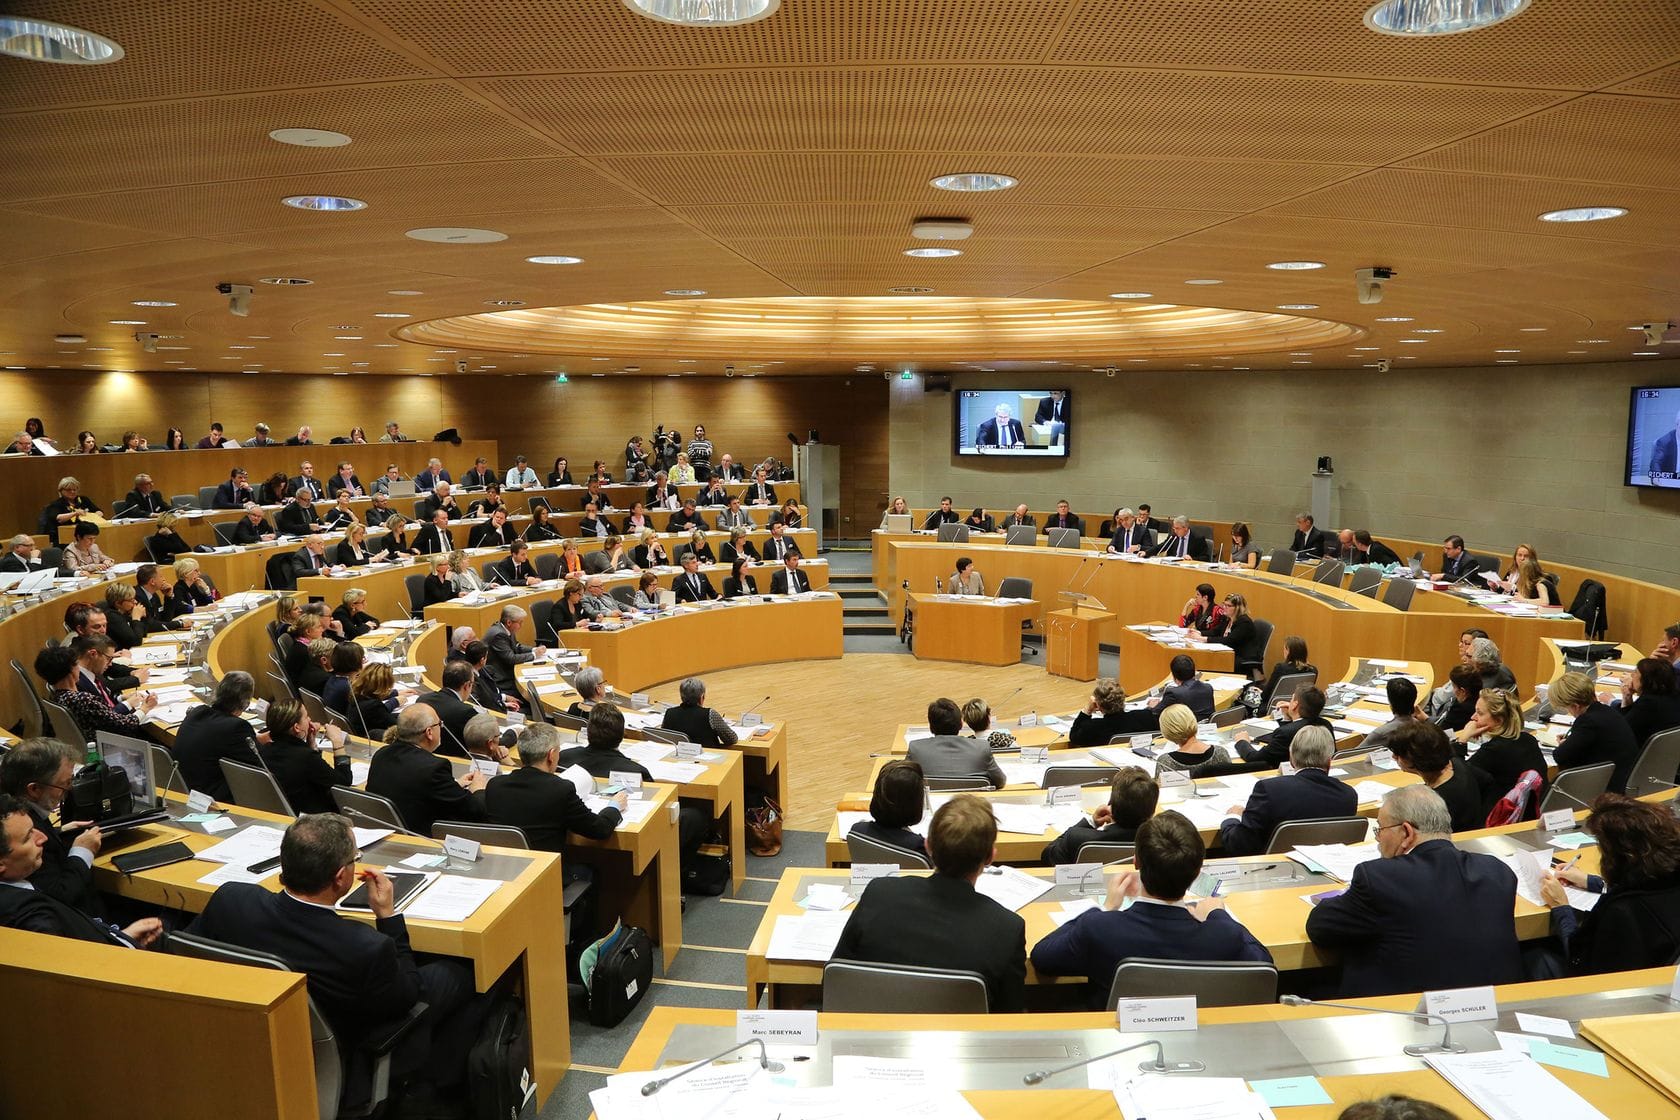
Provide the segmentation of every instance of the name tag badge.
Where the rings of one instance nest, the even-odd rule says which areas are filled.
[[[1056,786],[1047,791],[1046,804],[1053,806],[1072,804],[1079,805],[1081,798],[1081,791],[1079,786]]]
[[[737,1011],[736,1042],[746,1042],[758,1037],[768,1042],[801,1045],[815,1045],[818,1040],[818,1012],[794,1010],[762,1011]]]
[[[202,813],[210,811],[214,804],[213,799],[209,794],[195,791],[190,793],[187,803],[189,811],[195,813]]]
[[[1020,751],[1020,758],[1023,763],[1036,764],[1045,764],[1049,762],[1049,748],[1042,746],[1036,747],[1023,747]]]
[[[1541,828],[1550,832],[1565,832],[1573,830],[1575,826],[1575,819],[1572,809],[1560,809],[1544,813],[1541,818]]]
[[[1499,1017],[1496,995],[1493,986],[1478,987],[1425,992],[1421,1008],[1425,1013],[1438,1016],[1450,1023],[1495,1020]]]
[[[483,758],[475,758],[472,763],[475,769],[490,779],[499,775],[499,767],[495,760]]]
[[[749,712],[744,712],[740,719],[740,725],[744,727],[751,727],[760,725],[763,721],[761,716],[757,713]]]
[[[1384,748],[1373,751],[1369,756],[1369,760],[1372,765],[1385,768],[1389,766],[1393,763],[1393,755],[1391,750]]]
[[[1194,996],[1145,999],[1121,999],[1117,1006],[1117,1018],[1119,1029],[1123,1032],[1149,1033],[1179,1031],[1192,1031],[1197,1028],[1196,1001]]]
[[[877,878],[890,877],[898,873],[899,867],[895,864],[852,864],[850,868],[850,881],[853,886],[862,886]]]
[[[1148,733],[1139,733],[1131,736],[1130,741],[1130,746],[1133,749],[1144,748],[1150,748],[1154,737]]]
[[[702,754],[702,748],[700,744],[689,742],[680,742],[675,745],[675,757],[679,759],[696,759]]]
[[[446,835],[443,842],[445,851],[449,856],[475,863],[479,858],[481,853],[481,846],[479,842],[469,839],[452,835]]]
[[[643,784],[641,774],[633,772],[609,771],[609,784],[616,785],[631,792],[633,796],[639,800]]]
[[[1059,887],[1080,887],[1087,881],[1085,876],[1097,874],[1102,865],[1097,863],[1060,864],[1055,867],[1055,884]]]
[[[649,703],[649,695],[646,693],[631,693],[631,705],[638,707],[646,707]]]
[[[1039,721],[1038,716],[1036,712],[1029,712],[1018,718],[1018,727],[1023,728],[1027,728],[1037,726]]]

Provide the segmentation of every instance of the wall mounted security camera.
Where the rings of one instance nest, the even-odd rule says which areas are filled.
[[[1358,302],[1365,305],[1373,305],[1383,302],[1383,283],[1394,276],[1394,271],[1390,268],[1381,266],[1357,269],[1355,273]]]
[[[463,374],[468,372],[468,364],[466,360],[457,360],[455,364],[455,371],[459,374]]]
[[[1380,373],[1386,373],[1390,371],[1392,367],[1391,359],[1383,358],[1377,360],[1375,364],[1376,370]]]
[[[733,378],[735,374],[735,367],[732,365],[726,365],[725,370],[725,374],[726,378]]]
[[[1644,333],[1645,344],[1649,346],[1656,346],[1663,343],[1665,334],[1674,327],[1674,323],[1669,321],[1658,323],[1644,323],[1641,328]]]
[[[229,310],[232,315],[246,318],[249,314],[251,299],[254,290],[252,286],[248,285],[223,282],[216,285],[217,291],[229,297]]]

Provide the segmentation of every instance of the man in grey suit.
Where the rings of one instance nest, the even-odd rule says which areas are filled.
[[[731,530],[738,528],[753,530],[756,526],[750,514],[743,508],[739,497],[732,496],[728,499],[727,508],[718,516],[718,528],[722,530]]]
[[[503,693],[517,694],[514,667],[518,664],[531,662],[546,655],[546,646],[539,645],[533,648],[520,643],[516,635],[527,617],[527,612],[517,605],[509,604],[502,608],[499,621],[487,629],[484,639],[489,651],[485,671]]]
[[[1023,526],[1036,527],[1036,518],[1028,512],[1028,508],[1024,503],[1016,506],[1014,512],[1005,518],[1000,527],[1003,532],[1015,526]]]
[[[928,723],[932,736],[909,744],[908,758],[921,766],[925,777],[961,777],[982,776],[989,780],[993,788],[1002,788],[1006,783],[1006,779],[986,741],[961,736],[962,714],[955,702],[943,696],[929,704]]]

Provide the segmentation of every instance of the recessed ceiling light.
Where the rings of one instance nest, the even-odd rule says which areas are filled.
[[[452,244],[482,244],[499,242],[507,239],[507,235],[497,231],[467,227],[423,227],[406,231],[404,235],[411,239],[428,242]]]
[[[401,297],[405,297],[418,296],[424,294],[421,290],[388,290],[386,294]]]
[[[1153,298],[1153,293],[1145,292],[1117,292],[1110,294],[1109,298],[1116,299],[1148,299]]]
[[[1520,349],[1496,349],[1493,353],[1500,354],[1516,354],[1521,352]]]
[[[1633,352],[1633,356],[1660,356],[1659,352],[1655,351],[1638,351]]]
[[[363,336],[357,335],[337,335],[339,336],[334,336],[335,340],[362,340]]]
[[[1583,344],[1606,344],[1611,340],[1599,338],[1590,338],[1586,339],[1577,340],[1578,343]]]
[[[946,258],[962,255],[962,251],[957,249],[945,247],[919,247],[910,249],[904,251],[904,255],[920,258]]]
[[[1355,347],[1353,350],[1363,352],[1374,352],[1379,350],[1379,347],[1371,346],[1367,346],[1363,347]]]
[[[1291,304],[1277,305],[1277,309],[1282,310],[1291,311],[1308,310],[1317,309],[1320,305],[1309,303],[1300,303],[1296,304]]]
[[[290,127],[271,130],[268,134],[269,138],[278,142],[290,145],[312,147],[340,147],[351,143],[351,137],[345,134],[328,130],[297,127]]]
[[[1308,365],[1312,364],[1312,360],[1304,360],[1298,359],[1291,362],[1291,364],[1300,365]]]
[[[274,276],[258,278],[260,283],[278,286],[306,286],[312,284],[312,280],[295,277]]]
[[[140,307],[174,307],[178,304],[174,301],[156,300],[137,300],[132,302],[132,305]]]
[[[695,359],[679,359],[679,364],[697,364],[699,360]]]
[[[346,355],[341,352],[333,352],[331,353],[325,353],[321,356],[326,357],[341,357]]]
[[[526,301],[510,299],[502,299],[500,300],[488,300],[484,301],[485,305],[497,307],[513,307],[524,306]]]
[[[1409,338],[1397,340],[1400,344],[1426,344],[1429,340],[1425,339]]]
[[[701,289],[683,288],[665,289],[664,294],[668,296],[686,297],[689,296],[704,296],[708,291]]]
[[[247,344],[242,344],[234,345],[230,344],[227,349],[238,350],[253,350],[257,348]]]
[[[373,313],[373,317],[387,319],[396,319],[412,317],[413,316],[409,313],[381,312],[379,313]]]
[[[583,258],[579,257],[562,255],[540,255],[527,257],[526,262],[541,265],[574,265],[583,263]]]
[[[129,320],[110,320],[109,325],[121,325],[125,326],[134,325],[147,325],[147,321]]]
[[[1519,330],[1526,333],[1536,333],[1548,331],[1548,328],[1542,327],[1526,327]]]
[[[1571,355],[1584,355],[1589,352],[1582,350],[1570,350],[1565,353]]]
[[[397,348],[397,343],[381,343],[375,344],[375,348]]]
[[[1204,278],[1193,278],[1183,282],[1188,285],[1205,286],[1218,285],[1223,283],[1222,279]]]
[[[971,172],[945,175],[930,180],[930,186],[947,191],[968,192],[981,192],[1003,190],[1014,187],[1019,181],[1015,178],[1007,175],[992,173]]]
[[[1495,364],[1519,364],[1518,359],[1497,359]]]
[[[367,203],[361,200],[342,196],[320,195],[300,195],[286,197],[281,200],[286,206],[303,210],[323,212],[347,212],[363,210],[367,207]]]
[[[82,29],[46,20],[8,16],[0,18],[0,54],[27,60],[77,65],[95,65],[119,61],[124,55],[124,48],[108,38]]]
[[[1388,323],[1404,323],[1414,321],[1413,317],[1391,316],[1379,317],[1374,321]]]
[[[1444,329],[1436,328],[1414,328],[1412,333],[1421,334],[1436,334],[1445,333]]]
[[[1554,210],[1539,215],[1539,219],[1546,222],[1563,223],[1592,222],[1622,217],[1628,212],[1625,208],[1610,206],[1589,206]]]
[[[1325,267],[1323,262],[1315,261],[1279,261],[1269,263],[1265,266],[1270,270],[1287,271],[1301,271],[1321,269]]]
[[[1433,0],[1429,3],[1420,3],[1415,0],[1382,0],[1364,13],[1364,24],[1372,30],[1384,34],[1407,37],[1451,35],[1480,29],[1509,19],[1527,8],[1530,0]]]
[[[691,26],[725,26],[749,23],[766,18],[777,10],[781,0],[624,0],[625,5],[639,14],[658,21]]]
[[[929,294],[935,291],[932,287],[912,285],[902,285],[889,288],[888,291],[893,294]]]

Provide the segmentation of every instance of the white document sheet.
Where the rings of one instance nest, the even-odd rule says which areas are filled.
[[[404,908],[404,915],[411,919],[458,922],[466,920],[503,885],[503,881],[445,874],[439,876]]]
[[[1012,911],[1017,911],[1049,891],[1054,885],[1052,879],[1035,877],[1013,867],[995,865],[986,869],[974,885],[977,892],[990,898]]]
[[[849,912],[825,912],[819,911],[796,915],[784,915],[777,918],[767,951],[767,959],[789,961],[796,960],[826,962],[832,959],[837,943],[850,916]]]
[[[1439,1054],[1425,1056],[1425,1061],[1492,1120],[1532,1120],[1538,1116],[1550,1120],[1607,1120],[1602,1113],[1527,1054],[1500,1050],[1459,1055]]]

